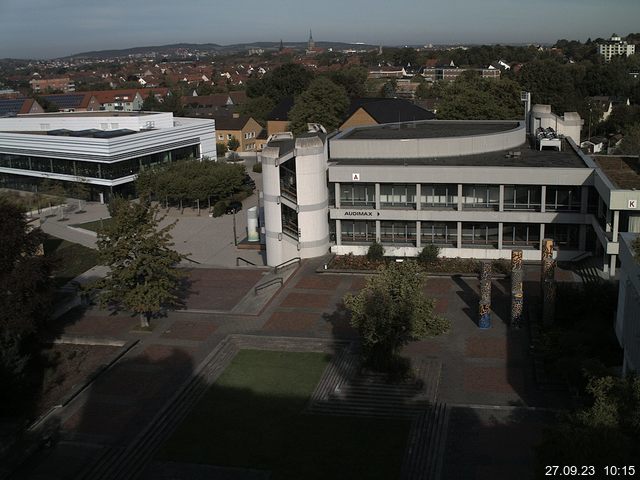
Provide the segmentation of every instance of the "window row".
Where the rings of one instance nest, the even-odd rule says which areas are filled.
[[[380,208],[392,208],[415,209],[418,201],[422,209],[435,208],[444,209],[457,207],[459,198],[457,184],[421,184],[419,199],[416,184],[389,184],[381,183],[379,196]],[[541,210],[542,200],[542,186],[514,185],[505,185],[504,190],[504,210]],[[477,208],[498,210],[500,205],[500,186],[494,185],[463,184],[461,203],[464,208]],[[342,208],[349,207],[376,208],[375,183],[340,183],[340,204]],[[569,187],[548,186],[546,190],[545,210],[550,211],[580,211],[582,191],[581,186]],[[332,196],[334,189],[330,188]]]
[[[475,223],[463,222],[460,237],[463,247],[498,248],[499,238],[499,223]],[[444,247],[458,247],[458,222],[420,222],[420,241],[422,245],[433,244]],[[520,247],[539,248],[540,240],[540,224],[502,224],[502,243],[505,248],[516,246]],[[389,221],[380,221],[380,242],[389,245],[417,245],[417,222]],[[376,240],[376,221],[353,221],[341,220],[341,241],[345,244],[367,244]],[[545,228],[545,236],[554,239],[557,245],[566,248],[578,248],[579,226],[564,224],[547,224]]]
[[[142,169],[164,163],[192,158],[198,156],[198,146],[193,146],[121,161],[112,163],[102,163],[63,159],[5,154],[0,154],[0,167],[69,175],[87,178],[114,179],[136,174]]]

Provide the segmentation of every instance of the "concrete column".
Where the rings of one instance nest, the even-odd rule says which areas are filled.
[[[584,224],[579,226],[579,250],[581,251],[585,251],[586,249],[586,245],[587,225],[584,225]]]
[[[610,266],[609,273],[611,277],[615,276],[616,272],[616,263],[617,255],[613,254],[611,255],[610,256]]]
[[[336,224],[335,225],[336,245],[342,245],[341,240],[341,220],[335,220]]]
[[[416,246],[417,248],[421,248],[421,221],[416,221]]]
[[[375,183],[375,209],[378,210],[381,208],[380,205],[380,185],[379,183]],[[378,229],[378,238],[379,236],[379,227]]]
[[[546,212],[546,185],[542,185],[541,188],[541,201],[540,212],[542,213]]]
[[[502,250],[503,248],[503,225],[505,225],[501,222],[499,222],[498,225],[498,250]]]
[[[505,189],[503,184],[502,184],[500,185],[499,186],[499,211],[502,212],[504,211],[505,190]]]
[[[421,184],[417,183],[419,184],[416,184],[416,210],[419,211],[421,210]]]
[[[462,184],[458,184],[458,195],[457,210],[460,211],[463,209],[463,200],[462,202],[463,196],[463,186]]]
[[[607,207],[606,213],[605,216],[605,227],[606,225],[605,231],[609,234],[612,230],[612,211]]]
[[[380,243],[381,241],[381,225],[379,220],[376,220],[376,241]]]
[[[337,181],[334,185],[335,206],[337,209],[341,208],[340,200],[341,192],[341,184]]]
[[[614,242],[618,242],[619,221],[620,211],[618,210],[614,210],[613,213],[613,232],[612,241]]]
[[[457,224],[457,248],[462,248],[462,222],[458,221]]]
[[[542,250],[543,246],[543,240],[545,237],[545,224],[540,224],[540,236],[539,249]]]
[[[584,214],[588,213],[588,199],[589,187],[587,186],[582,186],[581,189],[581,201],[580,214]]]

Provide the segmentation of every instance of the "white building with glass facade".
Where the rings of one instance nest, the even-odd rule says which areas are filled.
[[[365,254],[373,241],[381,242],[388,256],[416,256],[425,245],[436,244],[444,256],[487,259],[510,258],[512,248],[524,249],[524,260],[539,260],[542,238],[554,238],[559,260],[570,260],[592,251],[602,259],[605,270],[615,271],[618,248],[618,232],[626,230],[640,219],[640,191],[619,189],[594,161],[579,150],[572,138],[579,133],[582,120],[574,112],[556,117],[547,106],[533,106],[529,123],[517,121],[427,121],[353,128],[326,139],[318,134],[306,134],[327,145],[327,155],[320,161],[319,150],[310,157],[298,144],[298,139],[271,141],[262,157],[264,179],[266,242],[268,263],[272,266],[297,256],[302,258],[320,255],[329,251],[339,254]],[[312,237],[307,237],[307,217],[310,210],[315,212],[311,225]],[[311,183],[314,187],[313,201],[300,200],[310,192]],[[308,162],[314,165],[313,173],[299,169]],[[317,190],[323,181],[326,188],[326,196]],[[272,257],[269,250],[281,252]]]
[[[0,119],[0,187],[37,191],[38,186],[45,180],[86,183],[90,186],[92,200],[107,200],[112,193],[133,194],[133,182],[140,170],[158,164],[189,158],[216,157],[215,124],[212,120],[184,118],[174,118],[172,113],[142,112],[74,112],[66,113],[32,114]]]

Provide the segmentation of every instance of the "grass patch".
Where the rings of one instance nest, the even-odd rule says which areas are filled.
[[[54,237],[48,236],[43,245],[44,249],[45,255],[53,258],[54,262],[53,274],[55,287],[60,287],[91,268],[98,264],[98,251],[87,247]]]
[[[160,459],[167,460],[272,471],[272,479],[302,479],[351,478],[386,479],[398,477],[409,428],[409,421],[307,415],[302,412],[330,358],[325,354],[242,350],[163,447],[159,453]]]
[[[110,225],[113,220],[110,218],[103,219],[79,224],[72,225],[75,227],[96,232],[103,226]]]

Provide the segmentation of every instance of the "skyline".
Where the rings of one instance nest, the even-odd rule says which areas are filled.
[[[433,1],[405,0],[392,4],[376,0],[353,0],[347,4],[333,0],[325,0],[322,10],[310,2],[301,3],[291,0],[276,0],[267,6],[258,0],[220,1],[213,4],[204,0],[189,0],[179,5],[170,0],[158,0],[151,5],[128,4],[123,0],[112,0],[108,5],[97,1],[61,0],[4,0],[0,6],[0,58],[24,58],[39,59],[63,57],[82,52],[184,43],[214,43],[222,45],[268,41],[302,42],[307,40],[310,28],[316,41],[359,42],[376,45],[471,44],[500,44],[552,43],[562,38],[584,41],[588,38],[609,37],[613,32],[623,35],[638,31],[636,19],[640,17],[640,3],[635,0],[618,0],[615,8],[598,0],[539,0],[535,3],[512,0],[486,0],[482,3],[465,0],[450,0],[445,4]],[[368,12],[366,18],[362,19],[362,12]]]

